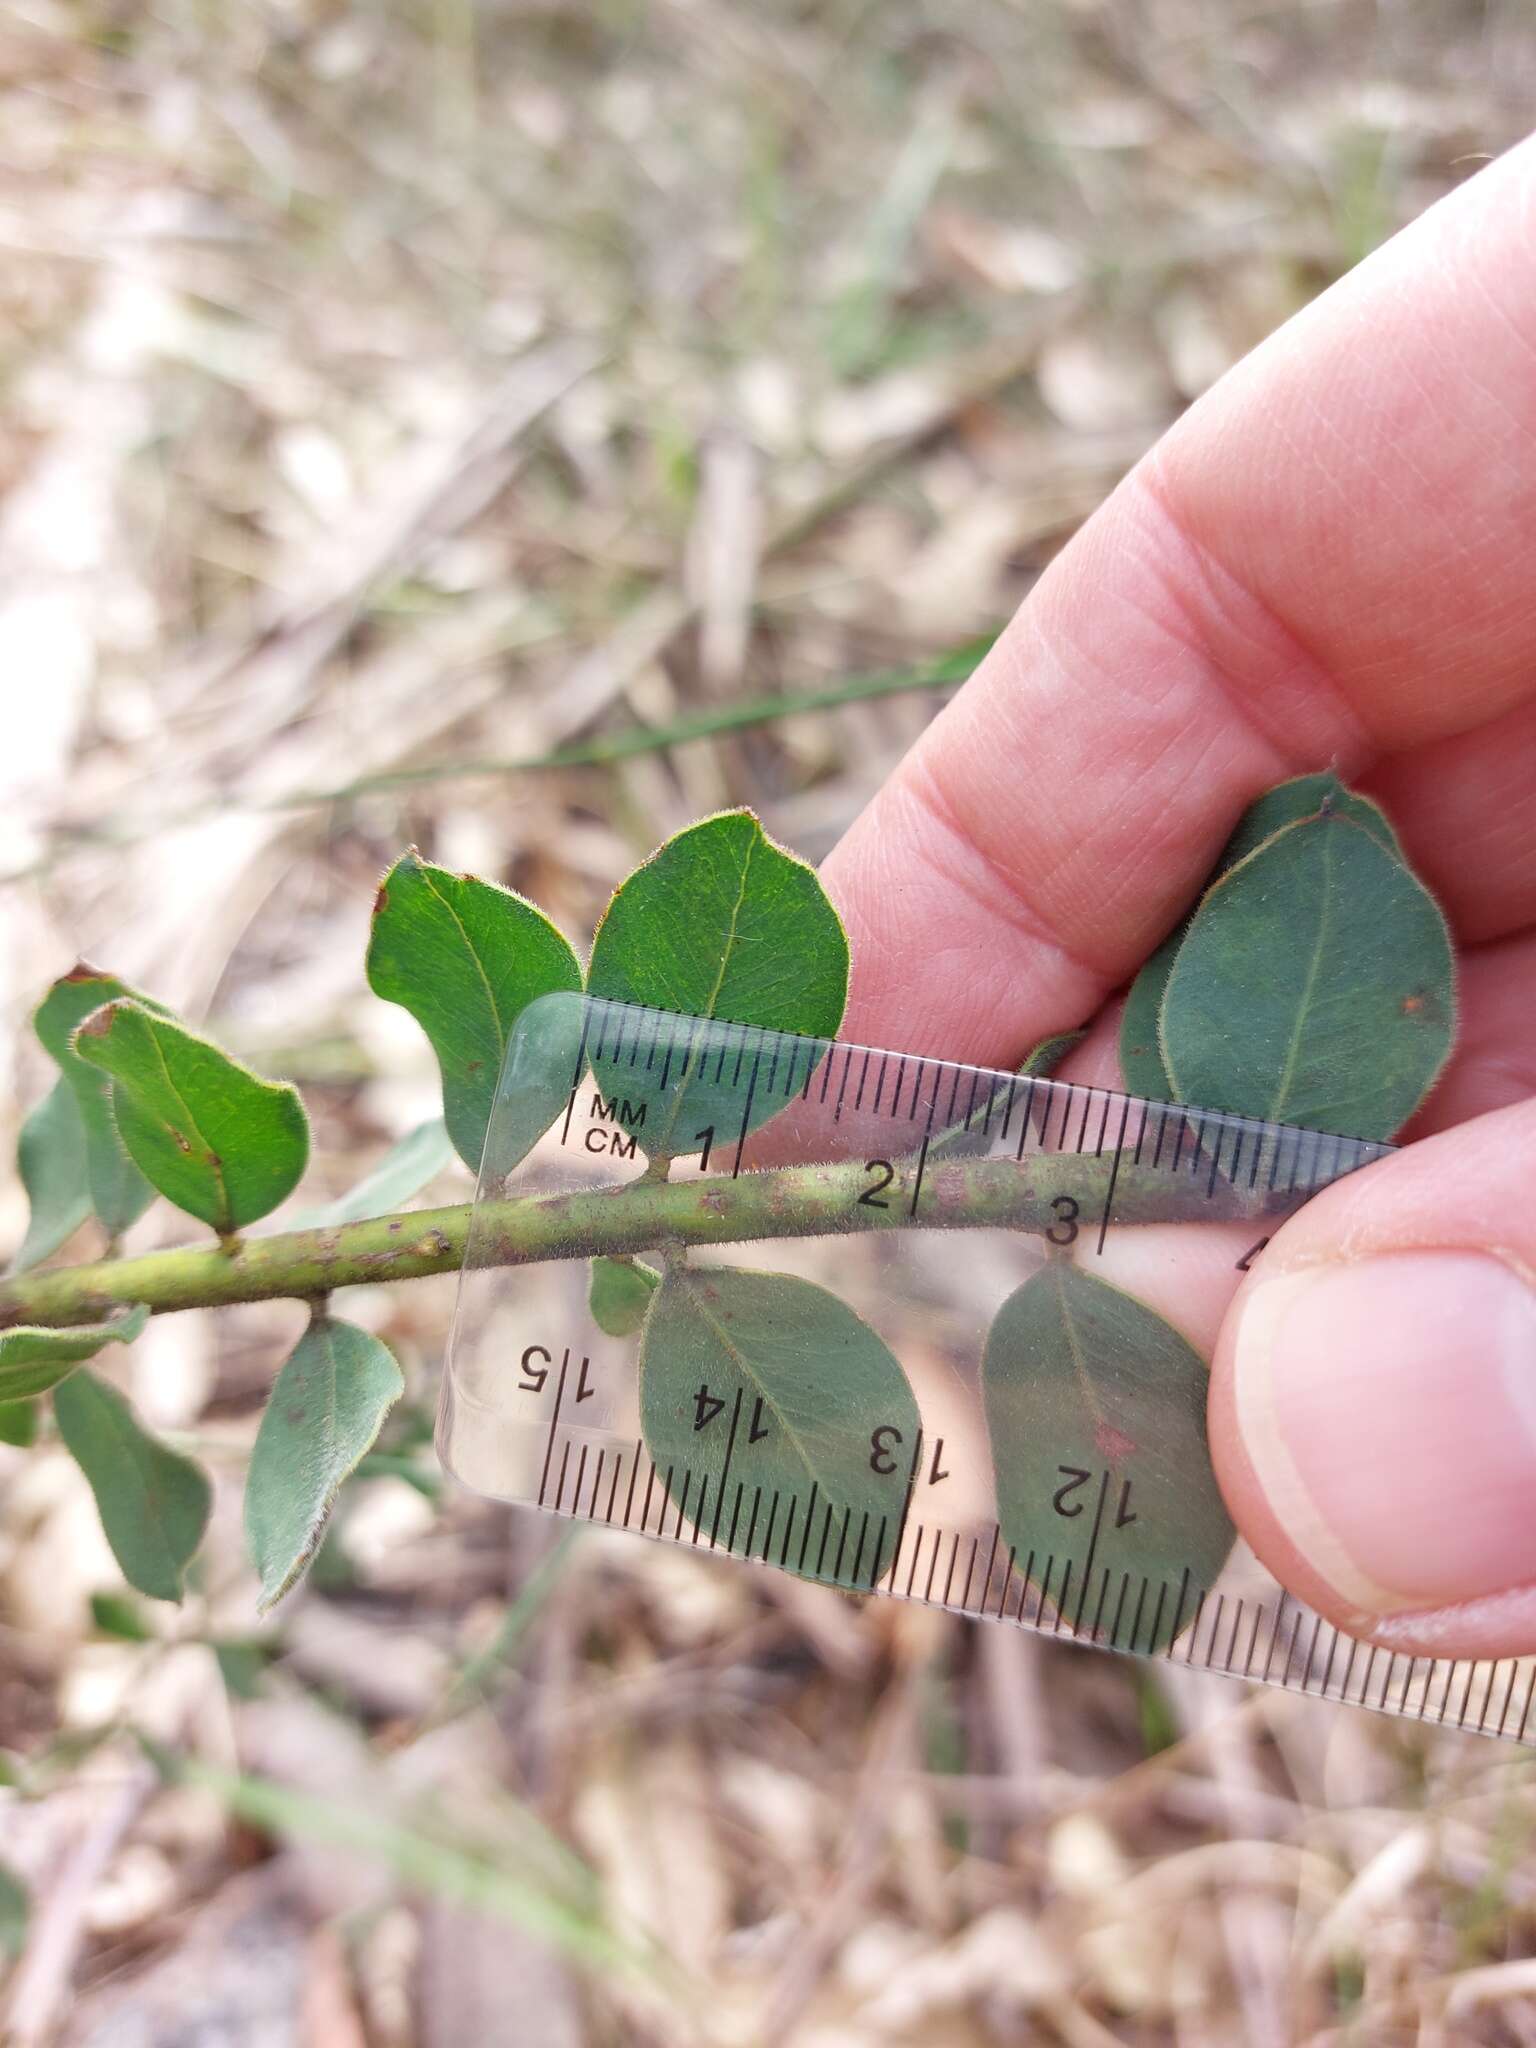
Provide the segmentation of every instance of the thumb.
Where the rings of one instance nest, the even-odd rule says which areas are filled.
[[[1328,1188],[1279,1231],[1227,1312],[1215,1356],[1210,1417],[1213,1461],[1231,1512],[1256,1552],[1282,1583],[1350,1632],[1394,1648],[1456,1658],[1536,1652],[1536,1101],[1526,1101],[1432,1136]]]

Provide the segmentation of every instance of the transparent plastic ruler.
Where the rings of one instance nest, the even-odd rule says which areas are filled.
[[[473,1489],[548,1512],[754,1561],[856,1593],[921,1601],[994,1622],[1517,1740],[1536,1740],[1536,1659],[1462,1662],[1391,1653],[1351,1639],[1279,1587],[1230,1529],[1209,1463],[1201,1366],[1233,1288],[1281,1220],[1319,1189],[1390,1150],[1383,1145],[1055,1081],[561,994],[531,1004],[513,1029],[491,1120],[444,1382],[438,1437],[444,1463]]]

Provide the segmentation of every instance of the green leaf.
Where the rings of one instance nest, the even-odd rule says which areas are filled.
[[[434,1502],[441,1498],[444,1488],[441,1470],[409,1454],[391,1450],[387,1451],[370,1451],[360,1462],[356,1469],[356,1476],[361,1479],[382,1478],[398,1478],[427,1500]]]
[[[20,1955],[25,1944],[30,1909],[28,1892],[24,1883],[7,1864],[0,1862],[0,1956],[16,1957]]]
[[[484,1143],[478,1183],[482,1192],[496,1192],[564,1108],[585,1064],[587,1009],[583,996],[570,992],[557,992],[535,999],[516,1017]]]
[[[970,1107],[963,1121],[940,1132],[931,1142],[928,1154],[929,1161],[983,1156],[991,1147],[990,1117],[1001,1112],[1009,1090],[1001,1083],[991,1093],[988,1101]],[[1038,1043],[1016,1070],[1018,1078],[1047,1077],[1087,1034],[1080,1028],[1050,1035]]]
[[[1039,1042],[1018,1068],[1019,1077],[1048,1077],[1087,1035],[1085,1028],[1075,1028],[1051,1035]]]
[[[147,1596],[179,1603],[183,1592],[183,1575],[202,1538],[211,1507],[211,1486],[200,1468],[141,1429],[123,1395],[87,1370],[80,1370],[54,1388],[52,1398],[60,1435],[92,1488],[106,1537],[128,1582]]]
[[[137,1603],[124,1594],[99,1590],[90,1596],[90,1607],[93,1625],[99,1633],[120,1640],[132,1642],[147,1642],[155,1639],[155,1633],[146,1620]]]
[[[227,1235],[266,1215],[292,1191],[308,1162],[309,1124],[295,1087],[265,1080],[180,1024],[137,1003],[118,999],[91,1015],[75,1034],[74,1047],[81,1058],[113,1080],[112,1113],[130,1156],[149,1181],[181,1209]]]
[[[33,1401],[0,1402],[0,1442],[19,1448],[30,1448],[36,1441],[38,1426],[37,1404]]]
[[[149,1309],[140,1303],[116,1321],[64,1328],[18,1326],[0,1330],[0,1403],[23,1402],[52,1389],[84,1361],[92,1357],[110,1342],[130,1343],[140,1334],[148,1319]]]
[[[261,1578],[261,1608],[269,1608],[296,1582],[316,1552],[339,1489],[375,1441],[384,1416],[403,1391],[403,1378],[393,1354],[380,1340],[356,1326],[317,1315],[281,1369],[264,1413],[251,1459],[245,1494],[245,1525],[249,1550]]]
[[[642,1336],[640,1399],[643,1439],[673,1503],[712,1546],[783,1563],[801,1575],[848,1587],[869,1588],[894,1555],[920,1418],[901,1365],[877,1334],[833,1294],[795,1276],[733,1269],[675,1268],[654,1293]]]
[[[136,1220],[153,1198],[154,1190],[127,1155],[112,1116],[110,1079],[79,1057],[71,1039],[84,1019],[110,1001],[126,997],[163,1015],[162,1006],[112,976],[81,963],[54,984],[33,1017],[36,1034],[72,1091],[83,1127],[90,1201],[100,1221],[114,1237]]]
[[[1162,1003],[1173,964],[1191,922],[1187,918],[1167,937],[1143,965],[1128,990],[1120,1025],[1119,1056],[1126,1087],[1134,1094],[1159,1102],[1177,1100],[1163,1058],[1158,1032]]]
[[[210,1642],[226,1690],[234,1700],[249,1701],[262,1697],[264,1677],[274,1655],[271,1645],[259,1639],[223,1639]]]
[[[376,899],[367,960],[367,978],[376,995],[405,1007],[425,1030],[441,1068],[446,1126],[458,1153],[473,1172],[478,1170],[507,1041],[520,1012],[542,995],[581,990],[581,967],[568,941],[535,905],[499,885],[432,866],[413,851],[402,857],[384,878]],[[551,1122],[571,1083],[566,1072],[544,1123]]]
[[[92,1211],[84,1127],[73,1090],[62,1074],[48,1095],[29,1113],[20,1130],[17,1152],[19,1174],[31,1204],[28,1229],[10,1271],[22,1274],[44,1260],[70,1237]]]
[[[1455,1029],[1454,964],[1446,924],[1432,898],[1401,860],[1354,820],[1334,811],[1300,821],[1269,837],[1216,883],[1201,904],[1174,964],[1164,999],[1160,1033],[1164,1057],[1178,1100],[1380,1140],[1392,1137],[1423,1099],[1449,1053]]]
[[[392,1213],[412,1198],[443,1171],[456,1154],[442,1118],[432,1118],[414,1128],[395,1143],[373,1169],[348,1192],[329,1203],[303,1210],[292,1217],[292,1229],[326,1228]]]
[[[1207,888],[1285,826],[1328,810],[1353,819],[1395,855],[1401,852],[1394,830],[1378,806],[1346,788],[1333,773],[1328,772],[1296,777],[1268,791],[1247,808],[1224,848]],[[1120,1029],[1120,1061],[1128,1089],[1154,1100],[1180,1100],[1168,1075],[1158,1032],[1162,1008],[1173,964],[1196,913],[1192,910],[1149,958],[1135,978],[1128,993]]]
[[[1208,1376],[1204,1362],[1182,1336],[1146,1306],[1064,1259],[1053,1258],[1005,1301],[989,1332],[983,1363],[984,1404],[997,1481],[999,1523],[1020,1571],[1071,1622],[1108,1640],[1124,1574],[1119,1644],[1145,1651],[1166,1646],[1193,1618],[1200,1595],[1216,1580],[1235,1537],[1210,1464],[1205,1419]]]
[[[1149,1758],[1173,1747],[1183,1739],[1186,1726],[1174,1709],[1160,1678],[1157,1665],[1140,1667],[1136,1674],[1135,1686],[1143,1756]]]
[[[598,1257],[593,1260],[589,1292],[589,1306],[593,1319],[606,1334],[617,1338],[632,1335],[641,1328],[652,1294],[660,1282],[660,1275],[642,1262],[627,1258]]]
[[[754,815],[742,809],[709,818],[678,833],[630,875],[613,896],[594,937],[587,989],[594,996],[748,1026],[831,1039],[839,1028],[847,996],[849,958],[846,934],[813,869],[768,839]],[[668,1090],[660,1118],[641,1140],[652,1153],[698,1151],[703,1129],[740,1132],[742,1108],[740,1089],[713,1081],[699,1064],[689,1064]],[[599,1058],[592,1063],[600,1081],[622,1085],[628,1070]],[[764,1122],[781,1103],[769,1098],[748,1127]]]

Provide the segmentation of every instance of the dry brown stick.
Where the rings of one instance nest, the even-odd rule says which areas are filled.
[[[1017,333],[980,349],[967,359],[923,417],[889,439],[799,507],[789,508],[768,522],[761,553],[762,564],[804,543],[820,528],[866,494],[969,409],[996,397],[1032,369],[1042,346],[1082,302],[1078,291],[1069,287],[1045,302]],[[571,739],[605,710],[699,616],[698,600],[661,581],[626,614],[606,640],[575,665],[563,686],[551,745]]]
[[[862,1913],[870,1891],[878,1877],[885,1841],[890,1782],[915,1756],[924,1664],[913,1659],[880,1702],[860,1777],[839,1863],[821,1899],[807,1912],[805,1928],[768,1995],[761,2023],[761,2037],[766,2041],[784,2040],[809,2003],[836,1950]]]
[[[79,1838],[36,1914],[8,1996],[4,2036],[9,2048],[31,2048],[49,2038],[69,1989],[92,1895],[130,1828],[160,1781],[149,1763],[140,1762],[112,1789],[100,1811]]]
[[[587,342],[563,341],[529,353],[512,366],[468,428],[439,447],[419,451],[411,460],[421,474],[404,479],[385,515],[354,541],[349,558],[325,567],[307,591],[262,621],[253,640],[233,651],[208,650],[191,661],[197,692],[238,685],[238,698],[270,729],[276,711],[285,710],[350,633],[367,598],[385,578],[407,572],[427,547],[467,524],[492,501],[511,476],[523,439],[557,402],[601,363],[602,351]]]

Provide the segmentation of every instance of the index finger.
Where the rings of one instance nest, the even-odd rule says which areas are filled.
[[[1477,727],[1536,695],[1536,587],[1528,572],[1536,526],[1536,236],[1536,138],[1472,178],[1281,329],[1187,413],[1054,562],[978,673],[924,736],[829,858],[823,875],[848,924],[855,968],[846,1030],[853,1038],[1005,1066],[1045,1032],[1085,1018],[1151,951],[1198,888],[1242,808],[1267,785],[1332,762],[1348,775],[1397,750]]]

